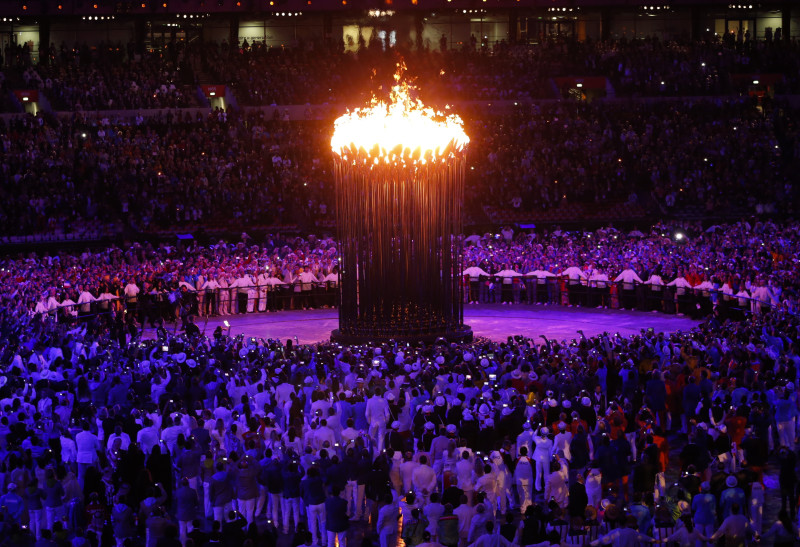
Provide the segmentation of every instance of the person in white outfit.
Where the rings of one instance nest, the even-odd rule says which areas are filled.
[[[549,431],[547,427],[540,427],[538,435],[534,436],[534,443],[535,447],[533,457],[536,466],[535,473],[535,489],[542,492],[544,488],[544,480],[549,471],[549,465],[553,447],[553,441],[548,437]]]
[[[558,423],[558,429],[559,431],[555,436],[553,443],[552,453],[554,454],[562,450],[566,460],[571,460],[570,448],[570,444],[573,437],[571,431],[567,431],[566,424],[564,421]]]
[[[526,446],[519,447],[520,455],[516,462],[514,470],[514,481],[516,485],[519,498],[520,507],[520,511],[523,515],[527,508],[532,502],[532,493],[531,491],[534,480],[534,464],[528,456],[528,450]]]
[[[523,426],[523,432],[519,434],[516,441],[517,458],[520,454],[520,448],[524,446],[527,448],[527,453],[529,456],[532,454],[534,447],[533,439],[534,435],[529,422],[526,422]]]
[[[383,396],[380,388],[376,388],[374,395],[367,401],[365,413],[366,413],[366,418],[369,423],[369,436],[377,440],[377,450],[379,454],[383,450],[386,433],[386,426],[390,416],[389,405]]]
[[[75,435],[75,442],[77,450],[78,478],[79,483],[83,489],[84,483],[84,478],[86,471],[89,467],[98,463],[98,450],[102,450],[102,446],[98,436],[90,431],[88,422],[83,424],[83,430]]]
[[[588,504],[598,509],[602,496],[602,475],[599,467],[593,467],[587,475],[585,481],[586,493],[587,491]]]
[[[227,276],[224,274],[219,277],[218,284],[219,285],[218,292],[219,300],[218,304],[219,314],[223,316],[230,315],[230,299],[231,293]]]
[[[428,464],[427,456],[422,455],[419,459],[419,465],[413,470],[412,481],[417,499],[419,499],[422,505],[427,504],[430,495],[436,487],[437,483],[437,477],[434,471]]]
[[[555,469],[547,475],[545,486],[544,499],[548,501],[552,499],[563,509],[566,509],[569,496],[569,489],[567,485],[567,480],[568,472],[566,466],[559,463],[554,463]]]
[[[259,274],[256,280],[258,295],[258,311],[262,312],[266,311],[268,290],[269,285],[268,284],[269,274],[265,271]]]
[[[497,508],[504,514],[508,509],[509,502],[513,503],[511,487],[513,478],[500,452],[494,450],[490,455],[490,459],[496,479],[496,488],[495,486]]]
[[[464,451],[462,454],[462,458],[457,462],[455,471],[458,489],[459,488],[464,491],[464,495],[467,497],[467,501],[471,506],[472,504],[475,480],[474,473],[474,464],[471,460],[469,451]]]

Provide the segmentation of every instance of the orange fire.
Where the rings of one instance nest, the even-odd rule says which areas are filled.
[[[388,103],[374,98],[369,107],[348,112],[336,120],[331,144],[333,152],[346,160],[377,163],[422,163],[443,160],[464,149],[469,142],[460,117],[454,114],[444,114],[424,105],[418,100],[412,99],[410,93],[412,88],[402,80],[403,65],[399,65]]]

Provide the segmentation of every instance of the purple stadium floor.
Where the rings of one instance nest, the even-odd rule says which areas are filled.
[[[465,306],[465,322],[471,326],[475,335],[502,342],[510,335],[520,335],[537,339],[542,335],[558,340],[575,338],[577,329],[582,329],[587,336],[593,336],[606,331],[624,336],[639,333],[641,329],[653,327],[656,332],[687,331],[699,323],[686,317],[636,311],[536,305],[512,305],[486,304]],[[297,337],[300,343],[314,343],[329,339],[332,330],[338,328],[338,311],[334,309],[314,309],[213,317],[208,319],[198,318],[196,322],[206,335],[211,335],[216,327],[228,320],[232,336],[242,334],[247,337],[287,339]],[[145,336],[152,336],[152,330],[148,329]]]

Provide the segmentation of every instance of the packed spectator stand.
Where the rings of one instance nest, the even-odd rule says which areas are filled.
[[[466,193],[468,223],[564,223],[579,218],[604,222],[687,215],[689,219],[734,220],[756,213],[792,214],[797,190],[791,182],[800,146],[794,121],[795,110],[786,105],[757,104],[753,99],[707,99],[677,103],[519,105],[496,115],[466,109],[467,128],[472,138]],[[76,115],[70,119],[31,116],[0,122],[3,161],[0,224],[4,238],[35,236],[42,239],[71,239],[94,224],[101,225],[105,236],[145,232],[211,230],[216,225],[229,231],[239,225],[270,227],[290,223],[310,232],[317,226],[330,229],[335,215],[329,148],[323,129],[328,120],[283,121],[261,110],[243,114],[170,112],[153,118],[101,119],[91,123]],[[750,190],[757,179],[759,192]]]

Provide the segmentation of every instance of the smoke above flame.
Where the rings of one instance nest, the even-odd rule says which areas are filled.
[[[367,163],[424,163],[444,159],[464,150],[470,139],[464,131],[462,119],[454,114],[445,114],[426,106],[410,95],[414,88],[403,80],[404,64],[399,62],[388,102],[374,97],[369,106],[349,111],[335,121],[331,145],[333,152],[346,160]]]

